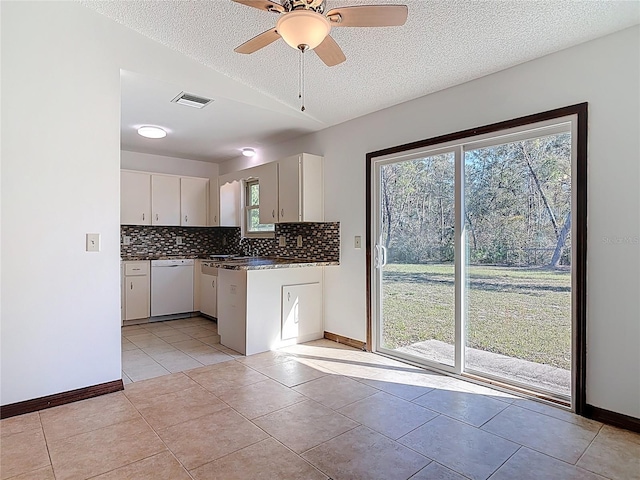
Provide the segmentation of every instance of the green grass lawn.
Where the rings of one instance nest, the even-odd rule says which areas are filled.
[[[469,272],[467,311],[467,346],[569,370],[571,357],[571,278],[569,270],[551,270],[539,268],[471,266]],[[383,342],[385,347],[393,349],[432,339],[454,344],[454,266],[447,264],[389,264],[384,267],[383,322]]]

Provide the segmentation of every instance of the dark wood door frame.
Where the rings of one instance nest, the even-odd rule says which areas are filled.
[[[548,111],[427,139],[368,153],[366,159],[366,296],[367,300],[366,347],[368,351],[372,351],[372,313],[371,282],[372,278],[371,261],[373,242],[371,232],[373,163],[376,158],[463,139],[572,115],[577,116],[576,187],[575,224],[576,238],[572,238],[572,246],[575,250],[576,259],[575,270],[575,296],[574,313],[576,321],[573,327],[573,340],[575,347],[573,358],[573,368],[575,372],[575,382],[573,394],[575,412],[580,415],[587,415],[586,392],[586,286],[587,279],[586,270],[587,248],[587,158],[588,104],[585,102]]]

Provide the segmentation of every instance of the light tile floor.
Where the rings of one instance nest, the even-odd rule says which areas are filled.
[[[123,391],[1,421],[0,479],[56,479],[251,480],[434,479],[551,480],[640,479],[640,435],[610,427],[549,406],[420,369],[324,340],[244,358],[216,344],[207,344],[215,334],[211,324],[196,318],[179,324],[138,327],[125,330],[125,352],[142,351],[128,359],[123,368],[135,380],[190,363],[180,353],[201,364],[192,369],[126,384]]]
[[[202,317],[194,317],[185,319],[122,327],[122,377],[125,384],[204,366],[232,360],[241,355],[219,344],[217,323]]]

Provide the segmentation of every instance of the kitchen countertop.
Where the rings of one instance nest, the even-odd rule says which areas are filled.
[[[121,256],[121,261],[134,261],[157,260],[182,259],[191,259],[210,258],[207,256],[202,256],[194,254],[174,255],[164,255],[144,254],[139,255],[133,255]]]
[[[257,270],[282,268],[311,267],[339,265],[339,262],[317,261],[309,259],[277,258],[279,257],[256,257],[252,258],[248,258],[221,260],[209,260],[213,267],[235,270]]]
[[[336,261],[318,261],[311,259],[302,259],[278,257],[232,257],[221,259],[214,259],[215,255],[174,255],[168,256],[150,255],[122,256],[121,261],[157,260],[174,259],[198,259],[207,260],[214,267],[235,270],[254,270],[284,268],[327,266],[335,266],[340,264]]]

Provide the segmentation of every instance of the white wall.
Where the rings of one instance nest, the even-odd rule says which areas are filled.
[[[640,178],[640,28],[634,28],[562,51],[474,81],[424,97],[261,151],[261,161],[266,162],[304,151],[325,156],[325,216],[328,221],[341,221],[342,245],[340,267],[326,268],[325,287],[325,330],[365,341],[365,250],[353,249],[353,236],[365,234],[365,156],[368,152],[578,103],[589,101],[588,260],[588,351],[587,402],[596,406],[640,418],[640,258],[638,242],[640,235],[640,199],[638,186]],[[220,165],[221,174],[245,167],[247,161],[242,158]],[[605,239],[630,238],[632,243],[607,243]]]
[[[121,150],[121,163],[120,164],[122,169],[187,176],[213,178],[218,177],[218,164],[187,159]]]
[[[119,309],[119,90],[121,68],[186,86],[185,90],[198,91],[200,85],[217,88],[228,98],[281,112],[285,106],[105,18],[75,2],[0,2],[2,60],[1,167],[1,354],[1,405],[105,382],[120,378]],[[326,219],[342,221],[342,266],[326,269],[326,330],[363,340],[365,332],[365,277],[364,250],[352,250],[353,235],[364,235],[364,164],[366,152],[584,101],[590,102],[589,171],[588,402],[594,405],[640,418],[640,294],[638,244],[605,243],[602,238],[638,238],[640,234],[639,165],[640,38],[638,27],[410,102],[260,152],[265,162],[303,151],[325,155]],[[102,252],[84,253],[84,235],[89,231],[102,233]],[[240,164],[221,165],[221,173],[228,173]]]
[[[4,405],[110,381],[121,378],[119,264],[120,69],[132,71],[184,86],[188,92],[214,87],[227,98],[272,110],[291,112],[287,107],[140,35],[75,2],[0,2],[2,107],[1,116],[1,194],[2,216],[0,361],[1,377],[0,404]],[[101,233],[101,252],[85,253],[85,233]]]

